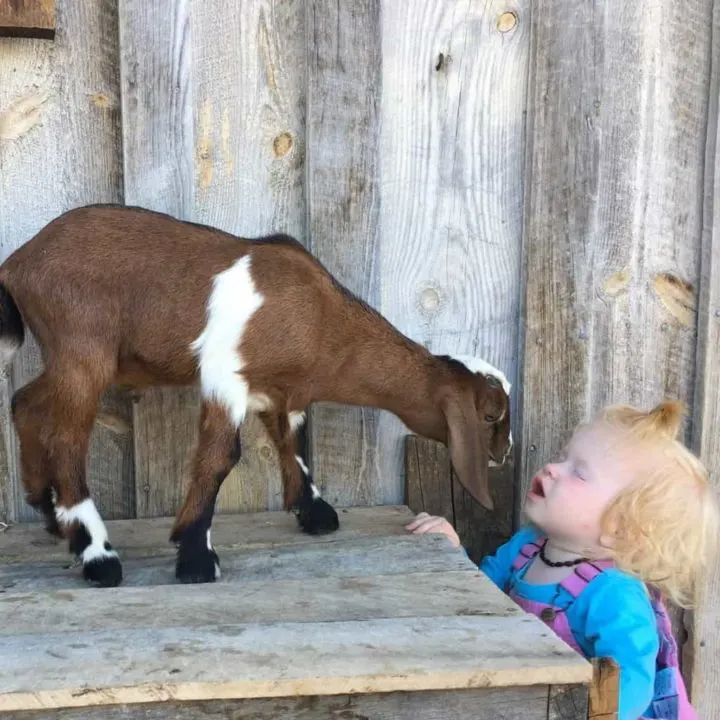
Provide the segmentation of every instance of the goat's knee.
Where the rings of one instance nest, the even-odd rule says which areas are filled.
[[[231,423],[225,410],[215,404],[205,402],[202,411],[200,436],[194,463],[191,482],[182,506],[177,515],[169,540],[177,544],[176,578],[185,583],[213,582],[220,577],[219,558],[211,543],[211,525],[217,495],[224,480],[240,458],[241,450],[239,432]]]

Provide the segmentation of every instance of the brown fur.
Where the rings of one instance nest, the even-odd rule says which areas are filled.
[[[251,273],[265,302],[247,324],[240,351],[244,361],[243,374],[252,393],[263,393],[271,399],[274,408],[261,416],[281,455],[286,509],[296,504],[302,485],[287,413],[305,410],[311,402],[326,401],[384,408],[396,414],[413,432],[449,444],[452,462],[461,482],[487,507],[493,506],[487,488],[487,458],[502,463],[508,450],[509,400],[500,386],[446,358],[436,357],[398,331],[380,315],[342,288],[300,244],[283,235],[250,241],[213,229],[136,208],[93,206],[72,210],[51,222],[0,266],[0,282],[15,300],[25,323],[39,341],[46,367],[43,375],[18,393],[15,416],[23,451],[23,479],[32,499],[40,496],[49,483],[56,483],[63,504],[85,498],[84,458],[99,396],[110,383],[139,388],[155,385],[184,385],[198,381],[197,365],[189,346],[203,330],[213,277],[246,253],[252,253]],[[229,470],[236,436],[223,409],[206,401],[202,411],[200,437],[191,486],[175,523],[175,537],[213,503],[220,483]]]

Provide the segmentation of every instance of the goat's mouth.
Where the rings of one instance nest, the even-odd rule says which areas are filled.
[[[540,476],[535,476],[532,480],[529,495],[536,498],[545,498],[545,492],[543,487],[542,480]]]

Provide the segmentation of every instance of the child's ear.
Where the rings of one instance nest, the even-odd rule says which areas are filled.
[[[616,545],[616,539],[614,536],[607,534],[602,534],[600,537],[600,546],[604,548],[614,549]]]

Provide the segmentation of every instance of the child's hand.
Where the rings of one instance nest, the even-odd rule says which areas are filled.
[[[409,531],[415,534],[430,532],[444,534],[449,538],[455,547],[461,547],[460,539],[452,525],[443,517],[439,516],[432,516],[424,512],[420,512],[405,528]]]

